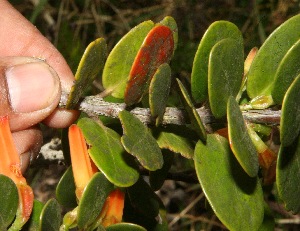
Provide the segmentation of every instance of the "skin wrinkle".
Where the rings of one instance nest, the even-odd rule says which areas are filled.
[[[0,10],[0,33],[6,36],[1,36],[0,51],[1,56],[19,56],[36,57],[40,59],[46,60],[49,65],[53,68],[60,78],[61,86],[64,91],[69,92],[74,80],[74,77],[71,71],[63,57],[56,49],[40,32],[6,1],[0,0],[1,9]],[[69,126],[77,117],[79,113],[63,110],[58,110],[56,109],[45,122],[48,126],[52,126],[56,128],[65,127]],[[11,46],[7,46],[7,44],[11,44]]]
[[[39,30],[33,25],[18,11],[6,0],[0,0],[0,32],[1,36],[0,51],[0,115],[8,115],[10,119],[10,128],[14,135],[20,132],[24,132],[25,139],[20,139],[20,136],[16,136],[18,153],[38,152],[40,145],[37,141],[40,136],[38,131],[32,133],[28,130],[32,126],[41,122],[54,128],[61,128],[70,126],[79,116],[79,111],[62,110],[57,108],[61,94],[60,92],[52,93],[57,95],[54,100],[49,100],[47,108],[42,110],[28,113],[17,113],[13,111],[10,105],[7,87],[6,79],[4,75],[6,69],[18,64],[30,62],[36,57],[35,62],[37,58],[46,61],[54,70],[60,78],[56,78],[61,84],[63,90],[68,92],[73,84],[74,76],[71,70],[63,57],[50,41],[39,32]],[[41,86],[41,90],[48,85],[45,82],[45,86]],[[24,158],[24,162],[28,162],[28,158]]]
[[[52,77],[50,82],[49,80],[49,82],[48,86],[56,86],[56,92],[53,91],[51,95],[48,94],[47,100],[44,101],[44,105],[49,105],[48,107],[55,101],[57,97],[56,96],[60,94],[60,82],[55,71],[46,63],[37,59],[28,60],[28,63],[32,63],[33,64],[29,64],[29,66],[38,64],[38,66],[33,66],[35,67],[44,66],[45,69],[46,67],[49,73],[47,73],[50,79],[50,75]],[[13,72],[17,67],[27,62],[23,61],[22,62],[22,63],[7,68],[6,74],[8,79],[7,78],[6,85],[7,89],[10,82],[10,81],[9,77],[11,72]],[[27,101],[25,96],[21,100],[19,96],[17,101],[15,105],[20,103],[22,104]],[[27,92],[31,95],[38,99],[38,97],[44,92],[40,92],[40,94],[36,94],[35,92]],[[7,94],[9,105],[14,105],[11,102],[10,94]],[[18,85],[14,84],[14,88],[21,88],[22,86],[17,81]],[[38,86],[40,86],[40,85],[36,85],[32,82],[32,89],[37,89]],[[20,114],[17,110],[16,112],[12,106],[11,110],[12,112]],[[27,73],[23,79],[30,77]],[[32,110],[32,112],[40,110],[37,107],[36,110]]]
[[[27,120],[28,115],[29,117],[31,116],[27,114],[29,113],[17,113],[19,114],[15,114],[10,118],[15,121],[20,120],[20,123],[23,120]],[[37,124],[40,119],[41,118],[32,118],[32,120],[27,122],[27,123],[20,127],[20,124],[18,127],[20,128],[17,130],[22,130],[28,127],[30,127],[36,124]],[[44,114],[45,115],[51,113],[49,112],[53,110],[54,109],[49,107],[38,111],[40,114]]]
[[[61,78],[62,87],[64,91],[69,91],[73,83],[74,78],[72,73],[65,61],[61,55],[56,49],[48,40],[48,39],[41,35],[37,28],[31,24],[18,12],[13,8],[5,1],[0,0],[0,5],[8,5],[8,10],[1,12],[0,17],[0,25],[10,25],[11,26],[4,31],[2,31],[0,26],[0,33],[7,35],[0,39],[3,41],[0,44],[0,51],[1,55],[10,56],[28,56],[40,58],[47,61],[56,71]],[[19,30],[15,31],[15,28],[26,28],[26,30]],[[14,44],[14,46],[7,46],[7,44]]]
[[[1,91],[0,92],[1,96],[0,101],[0,115],[8,115],[10,118],[10,125],[12,131],[17,131],[25,129],[38,123],[42,120],[49,116],[50,113],[55,109],[58,102],[60,98],[60,87],[58,86],[56,87],[58,92],[52,94],[57,96],[47,103],[48,105],[46,108],[36,111],[28,113],[18,113],[14,112],[10,105],[9,95],[7,89],[7,84],[6,79],[4,76],[5,69],[12,67],[10,66],[20,65],[20,63],[32,62],[36,62],[37,60],[33,58],[23,57],[7,57],[1,58],[0,56],[0,63],[6,63],[6,67],[0,67],[0,87]],[[60,78],[56,77],[57,84],[59,85],[59,79]]]

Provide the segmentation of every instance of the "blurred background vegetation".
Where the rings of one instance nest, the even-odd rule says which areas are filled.
[[[211,23],[217,20],[227,20],[236,24],[243,33],[245,46],[245,55],[254,46],[259,47],[271,32],[278,26],[290,17],[300,12],[300,0],[150,0],[63,0],[59,1],[53,0],[11,0],[10,2],[48,38],[58,49],[63,55],[71,67],[74,73],[86,46],[92,41],[99,37],[106,38],[109,52],[124,34],[139,23],[146,20],[160,21],[166,16],[173,16],[178,24],[179,34],[179,44],[171,64],[174,76],[188,79],[191,73],[193,58],[201,38],[205,31]],[[167,182],[159,193],[168,209],[170,224],[170,230],[223,230],[224,227],[207,207],[203,194],[199,194],[200,189],[198,184],[194,184],[179,182]],[[273,194],[269,194],[268,203],[277,219],[276,230],[299,230],[300,218],[287,212],[272,198]],[[53,191],[58,178],[53,177],[53,172],[57,172],[57,166],[54,166],[53,171],[41,173],[48,183],[39,191]]]
[[[299,12],[299,0],[150,0],[63,0],[59,1],[51,0],[11,0],[10,2],[40,30],[58,49],[64,56],[74,72],[85,48],[89,43],[99,37],[105,37],[110,51],[121,37],[140,22],[147,20],[159,21],[168,15],[174,17],[178,24],[179,32],[179,46],[172,61],[173,73],[187,75],[191,72],[191,68],[194,55],[202,35],[211,23],[217,20],[227,20],[236,24],[242,32],[245,40],[245,50],[246,54],[254,46],[260,46],[265,39],[267,35],[288,18]]]

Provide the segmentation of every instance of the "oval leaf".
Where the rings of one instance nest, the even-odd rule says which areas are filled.
[[[151,171],[154,171],[161,168],[163,165],[163,157],[160,149],[156,141],[149,131],[147,127],[137,118],[128,111],[122,111],[119,113],[119,117],[122,124],[123,130],[124,135],[122,136],[121,141],[127,152],[135,156],[143,167]]]
[[[34,231],[39,230],[40,219],[40,215],[41,215],[44,205],[42,202],[35,200],[34,199],[34,203],[32,212],[30,218],[23,227],[23,231],[24,230]]]
[[[300,51],[300,39],[297,43],[292,46],[281,61],[276,72],[275,77],[274,85],[272,91],[272,95],[274,102],[278,104],[282,104],[282,101],[286,92],[293,81],[300,73],[299,63],[298,59]]]
[[[209,59],[208,76],[208,83],[209,101],[212,113],[216,118],[220,118],[226,115],[227,107],[227,103],[229,96],[235,97],[238,93],[242,82],[244,67],[244,57],[243,48],[242,44],[236,42],[236,40],[230,39],[224,39],[219,42],[212,48]]]
[[[254,98],[258,96],[265,95],[271,95],[272,90],[276,72],[281,61],[288,51],[300,38],[300,15],[296,15],[285,22],[278,27],[267,39],[259,50],[252,63],[250,69],[248,73],[247,88],[247,92],[250,98]]]
[[[274,216],[268,204],[266,202],[264,205],[264,217],[263,222],[259,229],[257,230],[260,231],[266,231],[275,230],[275,221]]]
[[[104,88],[111,93],[113,97],[120,98],[124,99],[124,94],[130,71],[135,58],[145,38],[150,30],[154,27],[154,23],[151,21],[145,21],[132,29],[118,42],[110,53],[105,64],[103,72],[102,80]]]
[[[149,89],[149,99],[150,111],[153,118],[156,118],[156,126],[157,126],[162,122],[170,90],[171,84],[171,70],[169,65],[165,63],[160,66],[159,67],[155,73],[151,81]]]
[[[192,136],[193,135],[193,131],[185,126],[169,126],[166,128],[156,128],[154,132],[154,136],[156,137],[157,141],[158,144],[161,149],[168,149],[172,151],[173,152],[178,153],[184,157],[189,159],[193,158],[194,154],[194,147],[195,145],[192,139],[196,140],[198,139],[196,135]]]
[[[87,88],[91,86],[92,82],[94,81],[98,74],[103,68],[104,64],[107,54],[107,46],[105,41],[102,37],[89,44],[84,53],[82,57],[75,75],[75,83],[72,87],[67,103],[66,108],[71,109],[75,107],[78,102],[85,92]]]
[[[276,181],[278,192],[280,197],[283,201],[287,210],[290,210],[294,213],[300,213],[300,202],[299,198],[300,192],[300,178],[298,177],[300,170],[300,164],[299,166],[300,158],[300,138],[298,137],[289,147],[285,147],[281,146],[278,155],[278,161],[276,171]]]
[[[102,173],[96,173],[86,187],[83,194],[78,206],[77,222],[80,229],[86,228],[94,222],[99,215],[108,195],[114,188],[113,184],[110,183]]]
[[[154,74],[157,69],[161,64],[169,62],[173,53],[174,45],[173,33],[169,27],[162,25],[156,25],[148,34],[143,43],[135,59],[131,69],[125,91],[125,96],[124,100],[127,105],[132,105],[139,102],[148,89],[151,80]]]
[[[177,79],[177,80],[183,100],[184,107],[187,112],[193,128],[197,133],[202,141],[205,142],[206,140],[206,131],[204,126],[198,113],[195,108],[189,95],[186,89],[179,79]]]
[[[227,109],[228,131],[229,138],[231,149],[239,163],[245,171],[251,178],[257,176],[258,171],[259,167],[258,158],[258,154],[254,145],[249,135],[241,112],[238,104],[234,98],[230,97],[228,101]]]
[[[173,53],[173,55],[177,47],[178,41],[178,29],[177,24],[174,18],[170,16],[166,16],[163,20],[159,22],[159,24],[164,25],[170,28],[173,34],[174,46]]]
[[[56,188],[56,198],[59,203],[63,206],[69,208],[75,208],[77,205],[76,196],[75,192],[76,188],[74,181],[73,173],[72,171],[72,167],[70,166],[65,172],[61,178]]]
[[[243,45],[243,40],[242,35],[240,31],[237,26],[230,22],[226,21],[218,21],[211,24],[203,36],[199,45],[194,59],[191,77],[191,86],[192,96],[194,100],[198,103],[204,102],[208,97],[208,69],[209,57],[211,50],[215,44],[222,40],[227,38],[231,38],[235,40],[239,44]]]
[[[143,227],[135,224],[129,223],[120,223],[112,225],[111,225],[106,228],[106,231],[148,231]]]
[[[88,118],[83,118],[79,120],[78,125],[81,129],[83,133],[87,143],[91,146],[88,151],[91,158],[95,164],[99,169],[107,178],[110,181],[114,184],[120,187],[127,187],[134,184],[139,178],[139,174],[136,169],[134,161],[129,158],[130,156],[125,151],[121,143],[119,134],[113,130],[99,124],[93,120]]]
[[[45,205],[42,210],[40,217],[40,225],[39,230],[42,231],[55,231],[59,230],[60,225],[62,220],[61,214],[61,210],[58,202],[54,199],[50,199]]]
[[[300,129],[300,90],[299,92],[300,86],[300,74],[293,82],[289,88],[284,98],[282,106],[282,113],[280,123],[280,137],[281,145],[284,146],[288,146],[293,143],[294,139],[295,140],[299,133]]]
[[[7,228],[11,223],[14,219],[17,211],[19,199],[18,190],[14,182],[8,177],[0,174],[0,230],[7,230]]]
[[[252,178],[247,175],[236,160],[230,149],[228,140],[221,136],[214,134],[209,134],[207,137],[207,142],[205,146],[200,140],[196,145],[195,154],[195,166],[197,175],[204,193],[212,208],[218,217],[228,229],[237,231],[241,230],[246,231],[258,230],[258,229],[262,223],[264,215],[264,207],[263,192],[258,178]]]

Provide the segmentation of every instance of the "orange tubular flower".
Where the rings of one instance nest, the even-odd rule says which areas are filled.
[[[261,139],[253,129],[251,126],[247,125],[248,132],[254,145],[255,146],[258,153],[259,163],[262,168],[267,169],[268,169],[273,165],[277,158],[277,156]]]
[[[271,150],[261,139],[253,129],[251,126],[247,126],[248,132],[254,145],[255,146],[258,153],[258,156],[259,164],[263,171],[263,180],[264,184],[271,184],[275,181],[276,175],[276,163],[277,157],[276,153]]]
[[[111,192],[107,198],[100,215],[100,217],[104,217],[102,219],[102,224],[105,228],[106,227],[113,224],[120,223],[122,220],[124,205],[124,192],[119,189],[116,189]]]
[[[22,226],[26,223],[30,216],[32,211],[33,206],[33,202],[34,196],[31,187],[27,185],[26,179],[22,175],[20,167],[21,167],[19,155],[16,150],[15,146],[10,129],[8,116],[3,116],[5,117],[0,117],[0,160],[1,158],[0,165],[0,174],[5,175],[13,180],[16,185],[18,189],[19,195],[19,204],[15,220],[9,230],[13,231],[14,230],[20,230]]]
[[[87,145],[84,138],[83,134],[81,130],[77,125],[74,124],[70,126],[68,135],[69,141],[70,150],[72,166],[75,184],[76,186],[76,195],[79,200],[82,196],[82,194],[86,186],[89,182],[92,177],[98,170],[90,159],[88,152]]]

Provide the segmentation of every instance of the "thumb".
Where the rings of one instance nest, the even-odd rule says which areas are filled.
[[[0,115],[8,115],[10,118],[10,126],[13,131],[22,130],[30,127],[44,120],[56,107],[59,101],[61,91],[60,88],[60,81],[55,71],[47,64],[43,60],[26,57],[5,57],[0,59]]]

